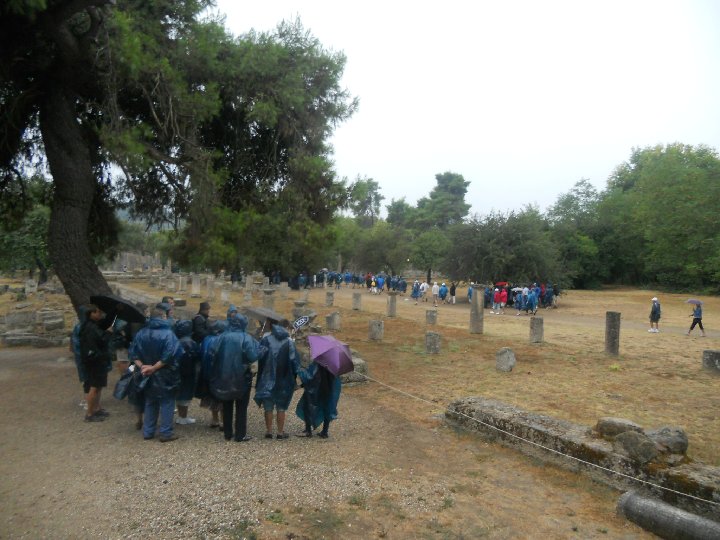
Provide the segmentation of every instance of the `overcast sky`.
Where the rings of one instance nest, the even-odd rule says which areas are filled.
[[[584,177],[601,190],[615,167],[628,159],[632,148],[676,142],[720,148],[720,2],[712,0],[488,1],[427,3],[401,0],[346,2],[336,0],[254,1],[218,0],[218,10],[227,15],[226,26],[237,36],[252,28],[259,31],[272,30],[280,21],[298,18],[326,48],[346,53],[347,62],[342,85],[361,101],[357,113],[337,129],[332,140],[338,176],[354,180],[358,175],[378,181],[386,203],[403,197],[412,205],[436,186],[435,175],[449,170],[463,175],[470,183],[466,197],[473,214],[516,209],[535,203],[543,210]]]

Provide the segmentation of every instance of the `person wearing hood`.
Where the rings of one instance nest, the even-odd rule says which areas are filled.
[[[272,326],[271,331],[263,337],[260,343],[260,351],[255,395],[254,399],[258,406],[263,406],[266,429],[265,439],[273,439],[273,410],[277,410],[277,439],[287,439],[288,435],[284,430],[287,409],[290,404],[295,389],[297,373],[300,367],[299,358],[294,344],[288,331],[290,324],[288,320],[284,319]]]
[[[216,351],[210,367],[209,386],[210,391],[215,398],[222,402],[223,420],[223,428],[225,440],[233,439],[237,442],[247,441],[251,439],[247,434],[247,408],[249,403],[252,381],[251,364],[258,360],[258,345],[256,340],[245,331],[249,320],[241,313],[236,313],[229,321],[228,328],[219,338],[214,347]],[[233,431],[233,413],[235,413],[234,434]]]
[[[167,302],[161,302],[156,304],[155,308],[161,310],[165,313],[165,319],[167,323],[171,328],[175,326],[174,312],[174,308],[172,304]]]
[[[112,335],[112,327],[105,330],[101,328],[99,323],[104,319],[105,315],[95,304],[88,304],[85,308],[85,317],[79,329],[79,350],[85,374],[84,389],[87,397],[86,422],[96,422],[104,420],[109,414],[99,407],[102,389],[107,386],[107,374],[111,367],[111,359],[110,342]]]
[[[180,356],[178,360],[180,379],[180,385],[176,399],[176,405],[179,416],[175,419],[176,424],[184,425],[196,423],[196,419],[188,416],[188,408],[195,394],[197,365],[200,357],[200,346],[191,338],[192,328],[192,321],[188,320],[180,320],[175,327],[175,333],[179,340],[181,345]]]
[[[296,407],[296,414],[305,424],[305,430],[297,436],[304,437],[312,437],[314,429],[322,425],[322,429],[318,436],[322,438],[328,438],[328,433],[330,422],[337,418],[337,405],[341,391],[341,383],[340,378],[335,376],[323,366],[314,361],[305,369],[300,369],[298,373],[302,382],[304,392]]]
[[[415,300],[415,304],[416,306],[421,295],[420,288],[420,284],[418,280],[416,279],[413,284],[411,292],[411,297]]]
[[[450,301],[451,304],[454,305],[456,304],[456,292],[457,286],[455,282],[453,280],[449,289]]]
[[[178,360],[182,355],[182,346],[174,333],[163,309],[157,307],[152,310],[150,319],[146,326],[139,330],[133,342],[129,355],[131,360],[141,371],[142,376],[147,378],[143,392],[145,400],[143,432],[144,439],[148,440],[155,437],[159,417],[159,440],[164,443],[178,439],[173,430],[173,421],[176,395],[180,384],[180,376],[178,368]]]
[[[212,417],[210,428],[222,428],[220,416],[222,409],[222,403],[213,397],[209,389],[209,384],[210,372],[216,351],[216,346],[220,336],[224,332],[228,325],[228,321],[216,320],[210,326],[208,330],[208,334],[203,340],[200,346],[200,368],[199,381],[196,391],[196,397],[200,398],[200,406],[211,411]]]
[[[443,304],[448,302],[446,302],[446,301],[449,290],[445,283],[443,282],[439,289],[439,296],[440,300]]]

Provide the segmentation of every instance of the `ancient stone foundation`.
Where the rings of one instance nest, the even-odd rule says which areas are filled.
[[[610,470],[709,501],[720,502],[720,469],[691,460],[681,452],[688,447],[681,428],[665,427],[647,431],[638,425],[623,419],[603,418],[594,428],[526,411],[498,401],[479,397],[467,397],[451,403],[446,413],[447,420],[533,456],[569,469],[582,471],[595,479],[621,489],[641,489],[680,508],[720,521],[720,506],[677,495],[662,489],[647,486],[605,470]]]

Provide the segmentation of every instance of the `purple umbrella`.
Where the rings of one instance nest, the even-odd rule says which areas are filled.
[[[685,301],[687,303],[695,305],[701,305],[704,303],[700,300],[694,299],[689,299]]]
[[[348,345],[329,335],[309,335],[308,342],[310,347],[312,359],[327,369],[336,376],[353,371],[354,367],[352,360],[352,355]]]

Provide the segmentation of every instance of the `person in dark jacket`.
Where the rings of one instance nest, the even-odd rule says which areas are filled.
[[[203,340],[209,333],[209,320],[208,322],[211,307],[208,302],[202,302],[199,307],[199,311],[192,320],[192,338],[196,343],[201,344]]]
[[[87,410],[87,391],[85,385],[86,378],[87,378],[80,348],[80,330],[87,316],[86,310],[87,306],[83,305],[78,309],[78,321],[75,325],[71,334],[70,351],[73,353],[79,380],[83,388],[83,398],[78,404],[85,410]]]
[[[112,328],[104,330],[97,324],[104,319],[105,315],[95,304],[89,304],[85,307],[86,317],[79,330],[79,337],[80,353],[86,377],[84,384],[84,389],[87,396],[87,408],[85,422],[95,422],[104,420],[109,414],[100,408],[101,389],[107,386],[107,376],[110,359],[109,343],[112,336]]]
[[[200,346],[191,338],[192,328],[192,321],[188,320],[180,320],[175,326],[175,333],[180,342],[182,354],[178,360],[178,366],[180,377],[180,385],[176,399],[176,404],[178,416],[175,420],[176,424],[184,425],[196,423],[196,419],[188,416],[188,408],[195,394],[197,369],[200,355]]]
[[[143,377],[148,378],[143,391],[145,401],[143,435],[146,440],[154,438],[157,429],[158,417],[160,421],[159,432],[161,443],[178,439],[173,430],[173,421],[176,395],[180,384],[180,375],[178,369],[178,359],[181,355],[181,345],[161,308],[154,308],[149,321],[136,335],[129,353],[130,358],[141,371]]]
[[[286,411],[290,404],[296,385],[296,377],[300,366],[298,354],[288,331],[290,324],[288,320],[284,319],[272,326],[271,332],[264,336],[260,343],[260,353],[257,376],[256,391],[254,399],[258,406],[263,406],[266,426],[265,438],[272,439],[273,415],[273,410],[277,410],[277,439],[287,439],[288,435],[284,430]]]
[[[258,360],[258,345],[256,340],[245,332],[248,323],[248,319],[240,313],[236,313],[229,321],[227,330],[221,334],[214,346],[215,352],[210,369],[209,384],[210,391],[214,397],[223,403],[223,428],[225,440],[231,440],[234,436],[234,440],[238,442],[247,441],[251,439],[247,434],[247,408],[249,403],[252,381],[251,364]],[[233,409],[235,414],[234,435],[233,433]]]
[[[650,322],[650,328],[647,332],[654,333],[659,333],[659,321],[661,317],[661,308],[660,303],[657,297],[653,297],[651,301],[652,301],[650,314],[649,318]]]

